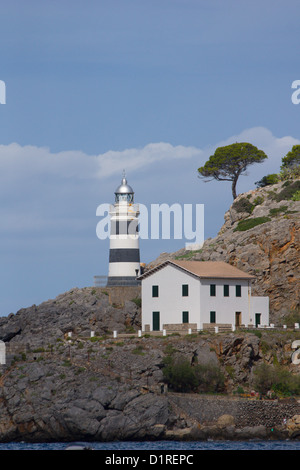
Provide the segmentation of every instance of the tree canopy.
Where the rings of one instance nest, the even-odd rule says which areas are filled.
[[[215,179],[219,181],[232,181],[232,191],[233,199],[237,198],[236,189],[237,181],[240,175],[245,174],[247,168],[250,165],[263,162],[268,156],[261,150],[249,143],[236,143],[226,146],[217,148],[215,152],[204,165],[203,167],[198,168],[199,177],[203,177],[208,181]]]
[[[300,165],[300,145],[294,145],[291,151],[287,153],[287,155],[286,156],[282,158],[282,162],[281,169],[291,169],[295,168]]]

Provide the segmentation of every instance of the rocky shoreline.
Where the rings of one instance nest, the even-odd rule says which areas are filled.
[[[226,395],[207,395],[192,393],[175,393],[165,389],[162,370],[166,349],[174,348],[191,360],[197,356],[198,362],[215,361],[223,362],[224,372],[230,362],[236,370],[234,381],[231,377],[232,371],[226,377],[227,390],[233,390],[237,383],[245,383],[249,378],[244,373],[263,359],[260,340],[252,333],[195,335],[191,338],[173,336],[156,338],[135,336],[119,338],[59,338],[55,343],[13,354],[0,379],[0,442],[20,441],[33,442],[44,442],[154,440],[201,440],[300,439],[300,400],[295,399],[275,400],[261,400],[256,397],[244,397],[230,393]],[[285,358],[289,357],[290,350],[285,346],[283,353]],[[238,345],[240,357],[236,354]]]

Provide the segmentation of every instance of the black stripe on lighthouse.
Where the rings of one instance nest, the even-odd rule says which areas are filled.
[[[119,248],[117,249],[110,249],[109,256],[109,263],[120,262],[140,262],[140,252],[138,248],[136,249]]]
[[[117,220],[113,220],[112,222],[111,220],[111,235],[127,235],[129,234],[134,235],[138,233],[138,220],[132,220],[128,221],[128,220],[121,221]]]

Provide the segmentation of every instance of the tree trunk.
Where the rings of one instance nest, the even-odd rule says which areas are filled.
[[[238,177],[239,176],[235,177],[234,178],[232,181],[232,195],[234,200],[235,200],[237,196],[236,191],[236,186],[238,178]]]

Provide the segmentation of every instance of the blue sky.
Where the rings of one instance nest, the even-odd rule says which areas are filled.
[[[202,165],[218,146],[245,140],[265,151],[269,158],[263,164],[249,167],[248,175],[240,178],[236,189],[241,192],[254,188],[254,183],[266,174],[279,171],[281,159],[294,145],[300,143],[300,106],[292,103],[292,82],[300,78],[298,51],[300,5],[298,0],[262,0],[258,1],[222,0],[51,0],[1,0],[0,5],[1,22],[0,39],[0,79],[6,83],[6,104],[0,104],[0,198],[1,280],[0,316],[51,298],[69,289],[93,285],[93,275],[106,275],[108,267],[108,240],[100,241],[96,235],[98,205],[113,202],[114,193],[125,167],[129,183],[134,187],[136,201],[148,205],[152,203],[205,204],[205,238],[215,236],[222,224],[224,213],[232,202],[230,182],[204,182],[197,177],[197,168]],[[141,259],[147,263],[164,251],[173,251],[185,246],[185,240],[141,240]]]

